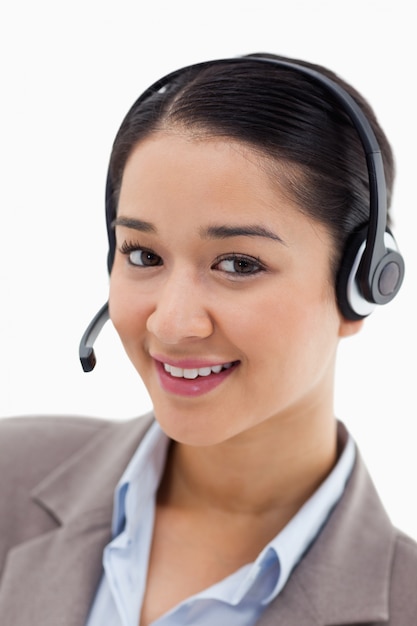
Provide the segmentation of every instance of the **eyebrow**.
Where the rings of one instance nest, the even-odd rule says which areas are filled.
[[[201,238],[208,239],[224,239],[232,237],[259,237],[268,238],[286,245],[283,239],[266,227],[255,224],[242,226],[238,225],[212,225],[200,230]],[[122,226],[143,232],[156,234],[158,229],[150,222],[134,218],[124,217],[118,217],[110,224],[113,228],[117,226]]]
[[[243,236],[250,237],[261,237],[268,238],[286,245],[282,238],[269,229],[257,224],[253,224],[251,225],[246,225],[242,226],[238,225],[212,225],[200,231],[203,238],[223,239],[231,237],[239,237]]]
[[[118,217],[112,221],[111,226],[113,229],[117,226],[122,226],[133,229],[143,232],[156,234],[157,230],[155,226],[151,223],[146,221],[133,218],[125,217]]]

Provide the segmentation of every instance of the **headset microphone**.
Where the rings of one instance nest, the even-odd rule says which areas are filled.
[[[359,136],[365,153],[369,180],[369,221],[365,228],[348,239],[346,249],[342,257],[336,282],[336,292],[339,308],[345,319],[358,320],[370,314],[377,305],[385,304],[392,300],[400,289],[404,275],[404,260],[399,252],[395,241],[386,224],[387,214],[386,185],[381,151],[371,125],[359,105],[340,85],[315,69],[290,61],[259,56],[247,56],[205,62],[179,69],[160,79],[143,92],[133,106],[138,106],[144,100],[167,85],[177,76],[190,69],[233,62],[254,61],[296,71],[319,84],[335,98],[351,121]],[[95,340],[109,317],[107,302],[95,316],[82,337],[79,349],[80,360],[84,371],[89,373],[94,367],[96,362],[93,346]],[[114,230],[112,224],[116,211],[114,204],[112,184],[108,174],[106,188],[106,218],[109,247],[107,262],[109,274],[111,272],[116,246]]]
[[[82,337],[79,348],[79,356],[84,372],[89,372],[93,370],[96,364],[96,359],[93,347],[95,341],[102,329],[104,325],[109,319],[109,314],[108,303],[106,303],[99,311],[90,323]]]

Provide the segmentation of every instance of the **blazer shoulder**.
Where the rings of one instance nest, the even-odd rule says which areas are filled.
[[[394,556],[392,566],[390,592],[390,620],[389,624],[405,626],[415,626],[416,622],[417,608],[417,542],[402,532],[397,530]]]
[[[396,530],[396,539],[393,566],[393,570],[394,574],[401,574],[404,576],[406,571],[414,574],[413,578],[417,589],[417,542],[412,538],[400,530]]]
[[[20,488],[25,487],[30,489],[55,467],[67,459],[104,428],[108,427],[112,422],[92,417],[65,416],[33,416],[5,418],[0,420],[0,492],[19,483]]]

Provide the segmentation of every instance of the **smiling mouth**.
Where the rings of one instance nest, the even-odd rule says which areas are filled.
[[[182,378],[186,379],[193,380],[199,377],[205,377],[209,376],[213,374],[218,374],[223,371],[231,368],[239,362],[235,361],[222,364],[215,365],[210,367],[194,368],[182,368],[163,363],[163,367],[166,372],[175,378]]]

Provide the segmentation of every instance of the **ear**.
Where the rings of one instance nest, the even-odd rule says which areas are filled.
[[[351,320],[347,319],[340,315],[339,332],[339,337],[342,338],[354,335],[358,333],[362,328],[364,324],[364,319],[356,320]]]

